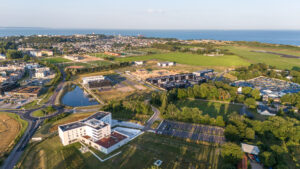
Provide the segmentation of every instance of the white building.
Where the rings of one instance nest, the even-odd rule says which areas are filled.
[[[53,51],[49,50],[33,50],[29,52],[30,54],[31,55],[37,57],[42,57],[43,55],[52,56],[53,56]]]
[[[49,75],[50,75],[50,68],[46,67],[41,67],[43,68],[36,68],[35,71],[35,77],[38,78],[44,78]]]
[[[174,66],[175,64],[175,62],[158,62],[157,65],[161,67],[163,67]]]
[[[86,77],[82,78],[83,82],[83,85],[85,85],[89,83],[89,82],[96,81],[104,80],[107,78],[105,76],[99,75],[101,76],[96,76]]]
[[[98,112],[83,120],[72,123],[67,124],[58,126],[58,130],[61,141],[64,146],[72,143],[80,141],[102,152],[107,154],[113,151],[121,146],[125,144],[129,141],[129,137],[116,131],[111,132],[111,113],[107,112]]]
[[[145,62],[143,61],[134,61],[134,63],[136,66],[143,65],[144,65]]]

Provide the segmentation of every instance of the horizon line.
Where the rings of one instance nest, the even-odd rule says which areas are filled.
[[[300,29],[193,29],[173,29],[155,28],[151,29],[139,28],[68,28],[50,27],[33,27],[27,26],[29,27],[23,26],[0,26],[0,29],[8,29],[12,28],[19,29],[47,29],[66,30],[147,30],[152,30],[171,31],[300,31]]]

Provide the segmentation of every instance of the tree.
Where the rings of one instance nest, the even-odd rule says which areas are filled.
[[[252,98],[247,98],[244,103],[245,103],[249,108],[254,109],[257,107],[256,102],[256,100]]]
[[[230,124],[228,125],[227,125],[225,129],[225,133],[224,133],[226,137],[226,139],[230,140],[231,141],[239,141],[240,139],[239,132],[236,126],[234,126]]]
[[[6,55],[8,59],[15,59],[22,58],[22,53],[20,51],[14,50],[7,50]]]
[[[250,128],[246,128],[245,135],[245,136],[247,139],[251,139],[251,140],[255,139],[255,131],[254,130]]]
[[[167,93],[163,93],[161,97],[161,105],[160,110],[163,114],[164,113],[167,107],[168,103]]]
[[[178,99],[184,99],[188,97],[188,94],[186,90],[184,89],[178,89]]]
[[[239,162],[240,162],[243,157],[244,153],[242,151],[240,146],[234,143],[230,142],[223,144],[222,147],[221,151],[221,155],[225,162],[235,165]]]
[[[261,95],[260,97],[260,91],[257,89],[253,89],[250,94],[251,94],[252,97],[256,100],[260,99]]]
[[[243,103],[244,102],[245,96],[240,94],[241,95],[238,95],[236,100],[238,101],[236,102]]]
[[[245,95],[249,95],[252,90],[252,88],[250,87],[243,87],[242,89],[242,93]]]
[[[216,121],[216,125],[222,127],[226,126],[225,125],[225,123],[222,116],[217,116]]]
[[[275,157],[274,156],[271,152],[265,151],[261,153],[260,152],[260,157],[262,161],[262,162],[265,166],[270,167],[274,166],[276,163]]]

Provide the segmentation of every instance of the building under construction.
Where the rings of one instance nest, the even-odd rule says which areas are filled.
[[[186,88],[191,86],[200,84],[204,82],[206,82],[207,79],[205,77],[197,76],[196,74],[192,73],[185,73],[183,74],[179,74],[166,76],[162,76],[153,78],[150,78],[146,79],[146,81],[152,84],[165,89],[168,90],[170,90],[174,88]]]

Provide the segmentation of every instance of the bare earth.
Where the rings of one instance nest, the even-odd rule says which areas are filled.
[[[18,121],[10,117],[6,114],[0,114],[0,139],[1,137],[0,146],[0,155],[8,150],[9,148],[14,142],[15,137],[17,136],[21,128],[21,126]]]

